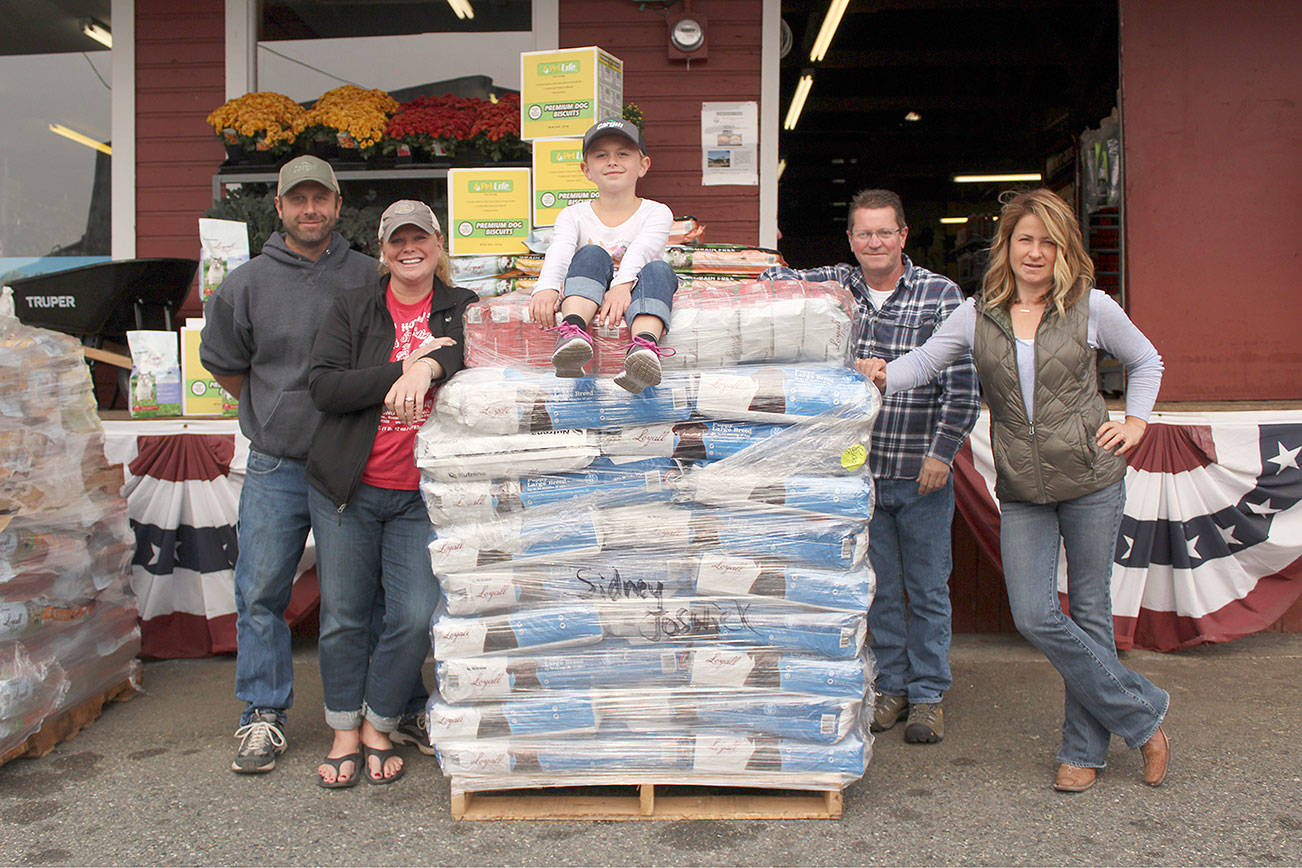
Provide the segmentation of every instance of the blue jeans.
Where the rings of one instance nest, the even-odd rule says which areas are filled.
[[[1113,560],[1125,497],[1124,480],[1104,489],[1071,500],[1046,504],[1007,502],[1001,505],[1001,551],[1009,602],[1018,631],[1048,658],[1063,678],[1066,690],[1065,713],[1058,762],[1080,767],[1104,768],[1111,734],[1121,735],[1131,748],[1138,748],[1153,735],[1166,713],[1170,696],[1141,675],[1125,668],[1117,658],[1110,592]],[[1060,542],[1066,553],[1070,618],[1062,611],[1057,590],[1057,565]]]
[[[431,528],[420,492],[380,488],[361,484],[341,514],[329,498],[312,489],[309,499],[318,555],[318,572],[322,597],[319,655],[327,724],[335,730],[354,730],[365,717],[379,731],[392,732],[408,708],[413,686],[430,648],[429,623],[440,596],[427,549]],[[379,596],[384,599],[384,615],[378,641],[371,643],[372,623]]]
[[[868,626],[873,638],[872,649],[878,665],[877,690],[883,694],[907,696],[911,703],[937,703],[953,683],[948,657],[952,630],[948,581],[952,563],[950,541],[954,502],[952,476],[941,489],[920,496],[916,479],[875,479],[876,506],[869,528],[869,558],[876,576],[876,593],[868,614]]]
[[[667,262],[657,260],[645,264],[639,272],[631,292],[632,299],[624,317],[631,329],[634,316],[648,314],[659,318],[667,330],[674,295],[678,286],[677,276]],[[615,269],[610,254],[599,245],[588,244],[575,251],[565,278],[562,297],[580,296],[600,305],[614,277]]]
[[[257,710],[274,711],[282,724],[294,698],[290,630],[283,616],[290,600],[293,579],[310,529],[305,463],[250,450],[239,504],[238,535],[239,550],[235,570],[235,595],[237,615],[236,696],[245,702],[240,725],[248,724]]]

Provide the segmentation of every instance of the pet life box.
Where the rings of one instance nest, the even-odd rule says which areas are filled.
[[[567,206],[598,197],[596,185],[585,177],[580,167],[582,160],[582,140],[578,138],[538,139],[533,142],[533,184],[532,213],[534,226],[554,226],[560,212]]]
[[[200,358],[200,340],[203,323],[203,318],[189,318],[180,331],[181,349],[181,413],[186,416],[237,416],[237,397],[229,396],[210,373],[203,367]]]
[[[621,60],[597,47],[585,47],[560,50],[521,53],[521,138],[528,141],[536,138],[582,136],[590,126],[602,119],[623,116],[623,65]]]

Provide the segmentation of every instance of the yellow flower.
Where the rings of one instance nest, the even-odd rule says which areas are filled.
[[[219,135],[226,129],[233,130],[238,136],[248,139],[262,138],[270,145],[292,142],[295,126],[306,112],[301,106],[285,95],[273,92],[256,92],[247,94],[229,101],[208,115],[207,121]]]

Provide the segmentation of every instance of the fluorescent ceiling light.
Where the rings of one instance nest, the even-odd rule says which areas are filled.
[[[779,160],[777,168],[777,179],[781,180],[780,179],[786,168],[787,164],[785,158]]]
[[[824,58],[841,20],[842,16],[848,5],[849,0],[832,0],[811,51],[810,59],[815,62],[820,61]]]
[[[801,76],[784,121],[783,128],[787,130],[793,130],[798,121],[807,97],[812,85],[812,74],[806,74]]]
[[[1025,173],[1005,173],[954,175],[952,180],[956,183],[993,183],[1016,182],[1036,182],[1042,179],[1041,173],[1035,172]]]
[[[96,140],[60,124],[51,123],[48,128],[52,132],[78,143],[110,155],[112,154],[111,146]]]
[[[459,19],[474,19],[474,11],[470,4],[469,0],[447,0],[448,4]]]
[[[85,35],[111,49],[112,47],[112,37],[108,28],[93,19],[86,19],[82,21],[82,31]]]
[[[965,217],[944,217],[939,220],[940,224],[951,225],[963,224],[967,222],[969,218]]]

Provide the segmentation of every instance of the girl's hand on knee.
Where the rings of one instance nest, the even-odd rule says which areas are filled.
[[[556,290],[549,290],[536,291],[531,297],[529,306],[530,318],[542,328],[551,328],[555,326],[555,315],[560,306],[560,293]]]
[[[631,302],[631,294],[632,282],[611,285],[603,297],[603,303],[596,316],[597,321],[609,327],[616,327],[623,318]]]

